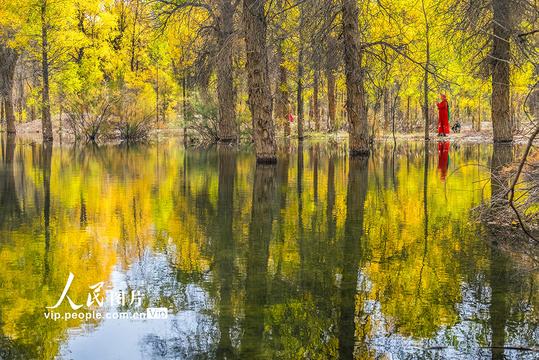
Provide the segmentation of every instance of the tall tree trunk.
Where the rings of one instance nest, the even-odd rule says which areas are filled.
[[[511,131],[512,133],[516,131],[517,130],[516,125],[516,107],[514,99],[515,94],[514,93],[510,93],[510,113]]]
[[[343,91],[341,92],[340,101],[341,107],[340,112],[340,116],[341,126],[342,128],[342,124],[346,121],[346,107],[345,92]]]
[[[24,93],[24,78],[22,73],[19,73],[17,77],[19,92],[18,90],[17,102],[18,118],[19,122],[23,122],[23,111],[25,110]]]
[[[134,12],[133,28],[131,42],[130,57],[130,67],[132,72],[139,69],[138,68],[138,62],[136,63],[136,26],[138,21],[139,11],[139,2],[140,1],[136,0]]]
[[[6,127],[7,133],[16,133],[16,120],[14,108],[13,93],[15,81],[15,70],[17,61],[19,57],[17,51],[2,43],[0,43],[0,97],[4,99],[3,107],[6,123]]]
[[[313,95],[311,95],[309,103],[309,107],[308,118],[309,119],[307,128],[308,130],[312,130],[311,127],[314,117],[313,109],[314,99]]]
[[[276,53],[277,55],[277,61],[279,65],[279,78],[276,93],[276,117],[278,126],[282,127],[285,136],[290,136],[291,131],[290,120],[290,113],[289,96],[287,80],[287,70],[284,65],[285,59],[285,55],[284,51],[285,41],[287,35],[285,30],[281,27],[278,28],[278,37]],[[286,11],[284,11],[284,0],[278,0],[277,5],[280,15],[277,21],[280,25],[286,23]]]
[[[319,106],[318,102],[319,82],[319,73],[318,69],[315,69],[314,79],[313,92],[313,111],[315,126],[315,131],[318,132],[320,131],[320,125]]]
[[[302,141],[304,137],[304,110],[303,87],[303,74],[304,70],[303,63],[303,46],[301,43],[300,47],[298,59],[298,69],[297,92],[297,116],[298,120],[297,124],[298,138],[299,141]]]
[[[479,103],[478,120],[477,128],[476,130],[480,132],[481,130],[481,110],[481,93],[480,93],[479,99]]]
[[[335,75],[333,72],[333,70],[327,69],[326,78],[327,76],[327,83],[328,117],[328,131],[332,131],[335,129],[336,119],[336,115],[335,82]]]
[[[335,58],[335,53],[337,49],[337,46],[335,37],[328,35],[326,39],[326,73],[327,83],[328,117],[328,130],[333,131],[335,127],[336,121],[336,89],[335,85],[336,81],[335,72],[336,63]]]
[[[50,108],[49,70],[48,57],[48,26],[46,18],[47,2],[48,1],[44,0],[41,6],[41,16],[42,38],[42,79],[43,83],[42,96],[42,135],[44,141],[53,141],[52,122]]]
[[[389,128],[390,106],[390,99],[388,86],[386,85],[383,90],[383,110],[384,124],[383,126],[384,130],[388,130]]]
[[[530,80],[531,84],[531,93],[528,100],[527,105],[530,113],[536,121],[539,117],[539,84],[537,84],[535,79],[537,79],[539,75],[539,64],[534,66],[533,76]]]
[[[274,126],[272,116],[272,101],[269,83],[267,53],[266,48],[266,35],[267,25],[264,8],[265,1],[258,0],[243,0],[243,8],[245,31],[246,53],[247,62],[246,66],[248,74],[248,89],[253,128],[254,144],[255,144],[257,163],[276,163],[276,151]]]
[[[156,67],[156,108],[156,124],[159,123],[159,66],[157,62]]]
[[[429,118],[429,114],[428,95],[429,91],[428,80],[430,60],[430,28],[426,11],[425,6],[424,0],[422,2],[422,8],[425,22],[426,32],[425,34],[426,38],[426,63],[425,63],[423,91],[424,103],[423,108],[425,122],[424,135],[424,140],[429,140],[429,127],[430,123]]]
[[[356,2],[344,0],[342,4],[342,16],[346,74],[347,103],[346,106],[349,123],[349,136],[350,156],[369,155],[369,142],[368,125],[365,104],[365,93],[363,84],[362,51],[360,47],[360,36],[358,26],[358,10]]]
[[[494,142],[512,142],[513,140],[510,112],[510,66],[509,62],[511,57],[509,23],[509,10],[507,1],[499,0],[492,2],[493,6],[493,24],[492,57],[492,105],[491,112],[493,131],[493,138]]]
[[[319,151],[319,145],[318,143],[313,145],[312,149],[313,169],[313,199],[316,204],[318,201],[318,173]],[[313,230],[315,227],[316,222],[313,222]]]
[[[335,130],[336,118],[336,97],[335,99],[336,94],[335,81],[336,83],[335,75],[332,71],[328,71],[327,76],[327,87],[328,109],[328,131],[332,131]]]
[[[9,133],[16,133],[16,119],[13,102],[11,100],[13,99],[6,99],[5,101],[5,105],[6,127],[6,131]]]
[[[406,132],[409,132],[410,130],[410,96],[408,96],[407,99],[407,103],[406,120]]]
[[[217,61],[218,100],[219,104],[219,141],[226,143],[235,142],[237,137],[237,130],[234,106],[233,71],[233,59],[232,54],[234,25],[233,21],[234,15],[234,7],[229,0],[220,0],[219,7],[220,7],[219,30],[218,35],[219,57]]]
[[[276,93],[276,112],[277,122],[283,126],[284,130],[284,135],[289,137],[291,130],[289,118],[288,96],[287,81],[287,69],[283,66],[284,60],[284,53],[283,49],[284,45],[284,37],[280,37],[278,45],[277,54],[279,66],[279,82]]]

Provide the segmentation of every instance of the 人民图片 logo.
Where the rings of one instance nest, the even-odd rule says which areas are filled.
[[[127,292],[122,290],[116,291],[106,291],[108,295],[105,297],[103,289],[104,282],[102,281],[90,286],[85,303],[73,297],[69,291],[75,277],[72,273],[69,273],[68,279],[58,300],[54,305],[45,307],[49,310],[44,314],[47,319],[51,319],[57,321],[61,319],[65,320],[74,319],[88,320],[93,319],[98,320],[103,318],[112,319],[168,319],[168,308],[147,308],[147,312],[139,312],[130,313],[124,312],[118,313],[118,312],[102,314],[97,308],[103,308],[106,303],[106,297],[110,306],[119,306],[123,307],[128,306],[136,308],[141,306],[144,295],[139,290]],[[82,310],[79,312],[68,312],[63,313],[52,310],[59,307],[66,298],[72,310]],[[84,304],[87,307],[83,308]]]

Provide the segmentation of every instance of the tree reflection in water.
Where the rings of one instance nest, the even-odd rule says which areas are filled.
[[[237,240],[234,235],[233,226],[234,204],[234,183],[236,172],[236,149],[229,146],[220,146],[219,151],[219,176],[216,225],[214,261],[215,265],[215,271],[219,279],[219,326],[220,338],[216,355],[218,359],[229,359],[233,357],[234,353],[231,338],[231,331],[234,323],[232,297],[234,276],[236,272],[234,261],[236,257],[235,244]]]
[[[359,350],[362,358],[368,357],[368,349],[365,342],[369,332],[369,326],[367,316],[364,311],[366,296],[365,289],[361,289],[360,293],[357,293],[359,273],[365,262],[364,233],[363,225],[364,217],[364,205],[366,200],[368,185],[368,157],[351,157],[349,163],[347,201],[347,215],[344,227],[343,264],[341,287],[341,296],[340,317],[338,325],[339,355],[341,359],[349,359],[353,358],[356,342],[359,343]]]
[[[81,360],[103,347],[122,344],[123,354],[133,358],[229,359],[234,358],[397,358],[416,359],[505,358],[533,359],[535,353],[512,350],[492,351],[489,346],[537,346],[537,275],[524,257],[484,241],[471,230],[487,234],[489,229],[469,223],[469,210],[502,189],[497,182],[483,189],[481,165],[488,163],[492,148],[464,144],[453,149],[447,177],[442,186],[437,169],[436,144],[397,144],[396,149],[377,144],[370,159],[348,158],[344,145],[280,144],[277,165],[256,165],[250,153],[229,146],[205,150],[184,150],[174,142],[139,148],[113,147],[17,147],[16,142],[5,139],[0,175],[0,256],[0,334],[1,358],[50,358],[62,353]],[[103,279],[107,286],[146,292],[143,307],[168,307],[171,318],[161,321],[124,322],[108,320],[90,323],[45,321],[41,309],[57,300],[69,271],[75,271],[77,281],[69,295],[81,302],[91,285]],[[495,146],[491,164],[495,173],[500,159],[509,159],[511,154]],[[81,345],[85,337],[92,346],[86,349]],[[125,306],[120,309],[135,312],[135,306]],[[497,231],[498,245],[504,242]]]

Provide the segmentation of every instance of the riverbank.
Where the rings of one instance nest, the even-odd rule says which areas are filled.
[[[438,137],[435,132],[430,132],[430,140],[436,141],[441,140],[454,142],[455,141],[461,141],[477,143],[488,142],[492,142],[492,124],[489,122],[481,122],[481,131],[473,130],[471,125],[462,125],[461,131],[458,134],[453,132],[446,137]],[[42,121],[38,119],[30,122],[16,124],[17,133],[36,142],[41,142]],[[424,134],[421,130],[410,133],[406,133],[396,132],[394,138],[392,132],[384,132],[375,137],[375,141],[412,141],[424,141]],[[57,115],[52,118],[54,136],[59,139],[61,134],[62,141],[74,141],[74,137],[66,130],[65,125],[66,114],[61,117]],[[305,132],[306,138],[310,139],[347,140],[348,136],[347,132],[342,130],[330,133],[318,132],[314,132],[306,130]],[[151,134],[157,135],[161,134],[166,135],[174,135],[183,136],[183,129],[179,128],[170,128],[163,127],[151,130]],[[531,128],[525,128],[514,135],[514,143],[527,143]],[[283,135],[278,132],[278,136]],[[292,134],[292,138],[296,137]]]

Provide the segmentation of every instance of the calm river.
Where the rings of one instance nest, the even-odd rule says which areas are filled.
[[[145,146],[88,146],[32,144],[29,140],[3,137],[0,170],[0,359],[448,359],[536,359],[539,355],[539,302],[537,265],[530,256],[505,246],[503,238],[490,239],[486,228],[474,223],[470,211],[501,191],[501,185],[490,182],[490,170],[510,160],[515,149],[453,142],[409,143],[376,143],[370,159],[348,159],[346,143],[306,142],[299,149],[296,141],[279,145],[277,166],[256,166],[252,149],[226,146],[212,149],[185,149],[178,140],[164,140]]]

